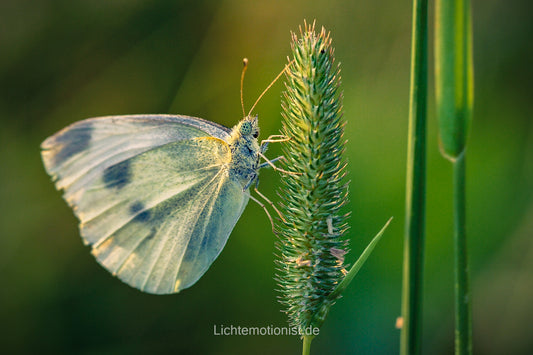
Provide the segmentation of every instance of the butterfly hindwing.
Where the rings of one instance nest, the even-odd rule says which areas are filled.
[[[176,292],[193,284],[200,278],[221,251],[230,233],[248,201],[241,187],[230,179],[223,165],[230,157],[224,142],[214,139],[194,139],[170,144],[147,152],[130,159],[132,182],[123,186],[114,184],[103,177],[87,194],[87,205],[82,208],[93,213],[86,222],[82,219],[81,232],[86,241],[93,245],[93,253],[101,264],[128,284],[150,293],[169,293]],[[109,194],[109,189],[116,190],[116,195]],[[154,189],[153,185],[160,186],[160,193]],[[122,197],[118,206],[116,196]],[[101,201],[97,208],[96,201]],[[104,213],[98,214],[101,209]]]
[[[73,208],[80,221],[80,230],[85,242],[91,245],[93,254],[104,267],[130,285],[146,292],[161,294],[177,292],[195,283],[205,272],[223,248],[230,233],[245,207],[248,199],[241,186],[230,178],[226,167],[231,158],[229,147],[224,139],[226,131],[214,124],[212,137],[198,137],[207,135],[205,130],[185,123],[174,122],[163,129],[152,122],[147,123],[131,118],[125,125],[133,124],[137,129],[125,127],[117,129],[107,118],[81,121],[43,142],[43,159],[48,170],[56,179],[56,186],[65,190],[65,198]],[[152,135],[171,135],[166,143],[155,145]],[[81,175],[77,170],[85,164],[90,164]],[[69,146],[76,140],[82,145],[77,148]],[[200,124],[209,126],[209,122],[201,120]]]

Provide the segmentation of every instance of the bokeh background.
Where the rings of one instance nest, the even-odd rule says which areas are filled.
[[[9,0],[0,2],[0,351],[6,353],[94,353],[127,354],[163,353],[296,354],[302,350],[297,336],[214,336],[214,326],[286,326],[286,318],[278,305],[274,272],[275,237],[261,208],[250,202],[219,258],[197,285],[175,296],[149,296],[129,287],[100,267],[80,240],[75,217],[54,188],[42,166],[38,144],[48,136],[76,120],[103,115],[141,113],[178,113],[206,118],[230,127],[240,119],[239,83],[242,57],[251,59],[245,85],[245,104],[248,108],[287,61],[290,35],[307,19],[330,30],[342,70],[352,215],[348,261],[353,261],[390,215],[396,218],[375,252],[330,314],[312,348],[315,354],[397,354],[400,332],[394,327],[400,309],[410,48],[411,1],[193,1],[97,0],[51,1]],[[474,1],[475,112],[468,150],[468,227],[474,310],[474,346],[477,354],[533,354],[532,320],[533,314],[533,189],[532,26],[529,1]],[[423,348],[424,354],[448,354],[453,352],[453,298],[451,206],[451,165],[440,156],[433,106],[429,105],[428,196]],[[257,106],[263,138],[280,129],[280,97],[284,85],[278,82]],[[268,169],[261,173],[261,190],[275,200],[279,174]],[[269,154],[274,157],[279,148],[273,146]]]

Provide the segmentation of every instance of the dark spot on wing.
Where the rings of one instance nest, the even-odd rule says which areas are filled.
[[[129,160],[126,160],[111,166],[105,169],[103,175],[103,179],[105,184],[107,188],[114,188],[121,189],[130,182],[131,178],[131,169]]]
[[[88,148],[91,140],[91,136],[93,128],[91,124],[85,123],[81,125],[65,132],[65,133],[58,135],[55,143],[60,147],[54,157],[54,165],[61,164],[70,158]]]
[[[140,211],[144,209],[144,206],[142,202],[138,201],[136,202],[130,206],[130,213],[132,214],[136,214]]]
[[[152,227],[151,231],[149,235],[145,237],[145,240],[150,240],[156,235],[157,231],[155,227]]]
[[[150,209],[150,221],[153,225],[157,225],[159,226],[165,223],[165,222],[178,207],[175,203],[174,199],[169,199],[169,200],[162,202]]]
[[[130,213],[135,216],[134,221],[141,222],[147,222],[149,219],[150,221],[151,213],[149,210],[144,210],[145,208],[144,204],[142,202],[138,201],[136,202],[130,206]]]

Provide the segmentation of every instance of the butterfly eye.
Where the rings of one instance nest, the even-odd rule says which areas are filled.
[[[249,122],[243,122],[241,126],[240,131],[242,135],[247,135],[251,134],[252,128],[252,124]]]
[[[254,132],[253,136],[254,138],[258,138],[259,134],[259,132],[257,131],[255,132]]]

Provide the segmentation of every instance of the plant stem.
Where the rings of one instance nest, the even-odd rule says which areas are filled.
[[[446,158],[452,161],[464,152],[472,115],[473,101],[473,64],[472,41],[472,30],[470,4],[470,0],[436,0],[435,5],[435,92],[441,151]]]
[[[471,301],[469,285],[469,273],[467,251],[466,228],[465,216],[466,212],[465,179],[465,154],[461,154],[453,163],[453,186],[454,224],[455,268],[455,311],[456,315],[455,322],[455,354],[472,354],[472,348],[471,335],[472,331],[471,308]]]
[[[426,127],[427,69],[427,0],[414,0],[413,5],[412,40],[409,120],[406,201],[406,219],[404,249],[402,304],[402,313],[403,323],[401,335],[400,353],[404,355],[411,354],[417,354],[421,353],[422,286],[424,254],[426,155]]]
[[[438,119],[442,154],[453,163],[454,250],[455,300],[455,353],[459,355],[472,354],[472,332],[471,299],[469,291],[469,273],[468,269],[465,212],[465,170],[466,140],[472,116],[473,102],[473,62],[471,6],[469,0],[437,0],[435,6],[435,83]]]
[[[312,341],[314,337],[315,336],[306,335],[303,338],[303,342],[302,355],[310,355],[311,340]]]

